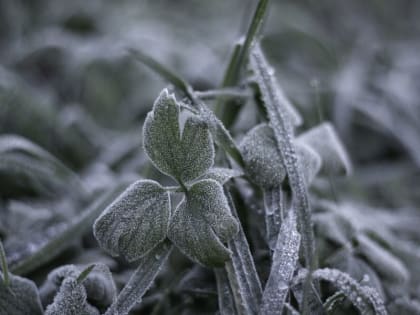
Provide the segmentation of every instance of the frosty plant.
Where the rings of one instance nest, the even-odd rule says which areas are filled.
[[[162,255],[166,256],[170,249],[169,243],[173,243],[183,253],[195,262],[210,267],[222,267],[230,258],[230,250],[223,244],[230,240],[238,231],[238,223],[231,213],[221,185],[237,173],[229,169],[213,168],[215,151],[211,135],[206,124],[198,116],[192,115],[187,116],[182,132],[180,126],[180,103],[165,89],[156,100],[152,110],[145,120],[143,134],[144,148],[152,162],[161,172],[172,177],[180,186],[164,187],[157,182],[150,180],[140,180],[134,183],[109,206],[96,221],[94,225],[94,233],[101,247],[114,256],[121,255],[129,261],[133,261],[151,256],[157,260],[153,267],[157,270],[164,259],[160,259]],[[184,194],[183,200],[172,211],[170,199],[170,192],[179,192]],[[142,297],[137,294],[136,299]]]

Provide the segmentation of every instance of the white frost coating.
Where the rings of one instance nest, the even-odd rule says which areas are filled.
[[[262,187],[268,189],[280,186],[286,175],[286,171],[283,159],[278,149],[273,130],[266,124],[260,124],[250,130],[246,135],[240,144],[240,148],[245,164],[246,170],[251,180]]]
[[[357,247],[358,252],[364,256],[371,265],[378,273],[381,277],[381,279],[387,279],[395,283],[404,285],[408,284],[409,279],[410,275],[408,270],[400,260],[388,251],[372,240],[368,237],[360,233],[357,237],[358,244]]]
[[[221,185],[213,179],[207,179],[196,182],[192,185],[185,197],[177,207],[172,217],[169,228],[168,237],[184,254],[194,261],[203,265],[210,267],[222,267],[226,261],[230,259],[231,251],[222,244],[228,241],[238,232],[238,224],[236,220],[230,213],[229,207]]]
[[[263,190],[264,208],[265,216],[266,236],[269,247],[274,251],[276,244],[281,224],[284,218],[285,207],[283,197],[283,193],[280,187],[270,189]]]
[[[223,185],[224,184],[228,181],[233,178],[238,177],[243,175],[243,172],[242,172],[238,170],[226,168],[225,168],[214,167],[210,169],[203,175],[196,179],[198,180],[205,179],[211,179],[215,180],[221,184]]]
[[[323,268],[325,269],[319,269],[313,272],[313,277],[331,282],[339,291],[343,293],[362,314],[369,314],[386,315],[387,313],[383,302],[376,291],[372,287],[361,285],[346,273],[336,269]]]
[[[155,102],[152,110],[147,116],[144,125],[143,135],[144,149],[156,167],[162,172],[173,177],[177,180],[183,183],[190,181],[204,174],[213,164],[214,156],[214,147],[211,136],[206,123],[202,121],[196,116],[192,116],[187,119],[182,134],[180,130],[179,119],[180,106],[173,95],[169,95],[165,88]]]
[[[81,284],[84,287],[89,303],[101,309],[106,309],[114,300],[116,296],[116,287],[109,269],[106,265],[100,263],[95,265],[88,275],[86,279],[83,280]],[[49,273],[47,279],[40,289],[41,299],[44,305],[52,304],[54,297],[59,290],[63,282],[66,278],[70,278],[76,280],[85,269],[80,266],[72,265],[65,265],[55,269]]]
[[[87,296],[86,291],[83,285],[78,283],[74,278],[69,277],[63,280],[59,291],[55,297],[53,303],[48,306],[45,312],[45,315],[74,315],[78,314],[83,315],[99,315],[100,313],[96,308],[87,303]]]
[[[259,314],[264,315],[281,315],[285,306],[285,302],[289,289],[289,285],[293,277],[294,270],[295,270],[299,254],[300,241],[301,237],[296,228],[296,219],[293,209],[282,224],[278,237],[273,257],[273,261],[270,273],[263,295],[261,308]]]
[[[170,214],[170,199],[169,194],[159,183],[149,180],[140,180],[129,186],[114,202],[113,201],[97,219],[94,224],[94,234],[100,246],[114,256],[123,255],[128,261],[133,261],[143,256],[166,238]]]
[[[41,304],[36,285],[30,280],[10,274],[10,282],[8,287],[4,286],[3,279],[4,275],[0,271],[0,315],[11,315],[9,314],[17,315],[42,315],[43,313]]]
[[[298,142],[307,144],[321,156],[323,162],[322,169],[324,173],[329,171],[338,175],[349,175],[352,171],[352,165],[348,154],[337,134],[333,125],[329,122],[325,122],[301,134],[297,139]]]
[[[285,101],[285,97],[279,91],[277,82],[274,76],[274,72],[270,67],[265,58],[259,46],[256,44],[251,53],[250,58],[252,68],[256,76],[258,85],[259,85],[267,111],[271,127],[272,127],[280,154],[284,163],[293,195],[293,205],[297,212],[299,227],[302,237],[302,244],[306,265],[310,268],[315,267],[314,252],[315,248],[313,231],[311,223],[311,212],[306,182],[302,171],[300,167],[293,136],[293,122],[289,114],[288,105]]]
[[[303,143],[296,143],[296,148],[298,156],[300,167],[303,173],[307,186],[311,184],[320,170],[322,165],[322,160],[318,153],[309,146]]]
[[[106,312],[105,315],[127,315],[132,308],[137,304],[141,302],[143,296],[147,291],[149,289],[162,266],[166,261],[173,247],[166,241],[156,247],[144,257],[140,259],[138,267],[120,293],[117,298],[111,306]]]
[[[241,225],[239,225],[239,231],[228,244],[229,248],[232,252],[232,258],[230,262],[226,263],[225,268],[228,273],[229,280],[231,285],[234,297],[236,301],[237,310],[239,314],[257,314],[262,296],[262,291],[261,284],[249,246],[244,232]],[[226,195],[232,214],[237,217],[235,206],[230,193],[226,190]]]

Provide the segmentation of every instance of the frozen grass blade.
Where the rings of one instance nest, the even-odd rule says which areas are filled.
[[[270,0],[260,0],[258,4],[244,40],[243,44],[237,44],[234,49],[232,56],[227,69],[222,83],[222,87],[236,86],[240,80],[241,71],[242,71],[250,50],[257,38],[266,15]],[[224,125],[228,128],[233,124],[240,108],[238,105],[237,100],[232,100],[225,103],[220,100],[216,106],[216,114],[222,121]]]
[[[314,235],[311,222],[311,212],[307,187],[304,175],[300,169],[297,153],[293,138],[293,125],[287,109],[284,97],[280,94],[278,85],[274,76],[273,71],[266,60],[259,46],[256,45],[251,54],[251,65],[257,78],[257,82],[260,88],[267,111],[270,124],[273,129],[279,150],[285,165],[294,199],[293,201],[297,214],[299,229],[302,236],[302,244],[304,256],[306,264],[310,270],[316,269]],[[308,292],[308,283],[305,287],[305,292]],[[310,279],[310,273],[308,274],[307,284]],[[306,311],[304,306],[304,313]]]
[[[60,233],[40,247],[36,252],[20,261],[11,267],[12,272],[16,274],[26,274],[34,270],[53,259],[77,240],[92,227],[93,222],[108,205],[127,187],[127,183],[122,183],[111,190],[104,193],[91,204],[80,216],[66,226]]]
[[[238,234],[228,243],[229,248],[232,252],[232,260],[226,263],[226,268],[232,291],[234,295],[236,306],[239,314],[258,314],[259,305],[261,304],[262,290],[260,280],[253,260],[245,234],[241,226],[240,226]],[[236,209],[231,196],[227,189],[225,192],[233,215],[237,217]]]
[[[325,269],[319,269],[313,272],[314,279],[319,279],[328,281],[332,284],[337,287],[338,290],[344,294],[362,314],[367,314],[386,315],[387,313],[383,302],[376,291],[371,287],[362,285],[348,275],[348,274],[336,269],[323,268]]]
[[[280,315],[282,314],[287,295],[289,291],[289,285],[293,277],[299,255],[300,240],[301,238],[297,230],[295,213],[291,210],[288,216],[281,226],[276,245],[273,257],[273,261],[269,277],[263,293],[260,315]]]
[[[136,304],[141,302],[143,296],[151,286],[160,269],[165,262],[171,251],[172,247],[169,241],[164,241],[145,256],[139,260],[139,265],[127,283],[118,296],[115,302],[110,307],[104,315],[127,315],[129,312]]]
[[[275,249],[281,225],[285,215],[284,203],[283,198],[283,193],[280,187],[278,187],[271,189],[267,189],[263,191],[264,206],[265,218],[266,229],[267,235],[267,241],[271,250]]]
[[[218,268],[214,270],[216,278],[218,294],[218,298],[219,310],[220,315],[232,315],[236,314],[234,297],[230,287],[228,278],[225,269]]]

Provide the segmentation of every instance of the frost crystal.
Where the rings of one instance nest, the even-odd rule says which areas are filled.
[[[121,255],[130,261],[136,260],[144,255],[165,239],[169,223],[170,209],[170,202],[169,193],[161,186],[156,182],[149,180],[141,180],[134,183],[113,202],[101,215],[94,223],[94,234],[100,245],[112,255],[116,256]]]
[[[229,207],[221,185],[213,179],[205,179],[197,182],[191,186],[183,201],[177,207],[170,223],[168,237],[183,253],[194,261],[210,267],[220,267],[224,265],[224,262],[230,259],[230,252],[223,244],[231,239],[238,231],[238,224],[236,220],[230,213]]]
[[[169,95],[166,88],[159,96],[154,105],[153,111],[149,113],[145,121],[143,134],[144,138],[144,147],[146,152],[156,167],[162,172],[175,178],[175,179],[184,183],[192,180],[203,174],[213,165],[214,155],[214,148],[211,136],[206,123],[202,121],[196,116],[189,117],[186,122],[181,136],[179,121],[179,105],[173,95]]]

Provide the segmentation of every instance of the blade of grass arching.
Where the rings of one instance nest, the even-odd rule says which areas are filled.
[[[286,300],[289,290],[289,286],[292,279],[298,261],[300,242],[301,237],[297,230],[295,213],[292,209],[282,224],[278,236],[269,277],[266,284],[263,294],[260,314],[269,315],[282,315]]]
[[[231,261],[227,262],[225,267],[234,296],[236,307],[238,314],[258,314],[259,307],[261,302],[262,294],[262,290],[260,281],[247,240],[242,227],[240,227],[238,233],[228,244],[229,249],[232,251],[232,257]],[[229,191],[225,190],[225,194],[228,200],[231,211],[234,216],[237,217],[236,209],[232,198]]]
[[[152,284],[162,266],[166,261],[173,247],[168,239],[153,249],[151,252],[139,260],[139,265],[116,299],[106,312],[105,315],[127,315],[132,308],[137,304],[141,302],[143,295],[145,294]]]
[[[41,246],[31,255],[18,262],[10,268],[13,273],[19,275],[27,274],[32,271],[55,258],[78,239],[91,228],[94,221],[100,214],[128,185],[128,183],[121,183],[114,188],[103,193],[99,198],[95,199],[87,209],[77,218],[72,222],[65,226],[64,229],[58,231],[58,234]]]
[[[266,60],[259,46],[257,44],[251,53],[250,59],[252,68],[256,76],[257,82],[260,88],[267,111],[268,117],[276,139],[279,151],[285,164],[286,170],[293,195],[293,206],[297,212],[299,228],[302,238],[302,245],[305,262],[309,270],[304,292],[308,293],[310,282],[311,284],[311,272],[316,268],[314,235],[311,220],[311,212],[307,187],[304,177],[299,165],[296,149],[293,140],[293,126],[282,96],[278,90],[278,84],[274,76],[274,72]],[[308,311],[304,307],[304,313]],[[305,301],[304,306],[308,304]]]
[[[270,0],[260,0],[258,4],[247,32],[243,44],[236,44],[233,52],[222,83],[222,87],[229,87],[237,85],[239,83],[241,72],[248,57],[249,52],[259,33],[267,11]],[[225,103],[220,99],[216,105],[215,111],[216,115],[220,118],[224,125],[229,129],[235,120],[240,108],[240,102],[238,105],[237,100],[231,100]]]
[[[137,49],[130,48],[129,51],[134,58],[138,61],[146,65],[152,70],[157,73],[163,78],[169,82],[174,85],[174,87],[180,90],[190,99],[194,98],[193,90],[189,83],[173,72],[165,66],[152,57],[148,55]]]
[[[218,295],[218,299],[219,311],[220,315],[236,315],[237,313],[235,307],[235,303],[234,298],[225,269],[219,268],[214,270],[217,284]]]
[[[189,83],[150,56],[143,53],[136,49],[130,49],[130,51],[137,60],[143,63],[184,93],[187,98],[191,101],[195,109],[197,109],[198,113],[209,125],[209,127],[214,139],[226,152],[229,155],[242,167],[244,165],[241,154],[228,130],[224,126],[220,120],[216,116],[205,104],[205,103],[198,98],[193,89]]]

